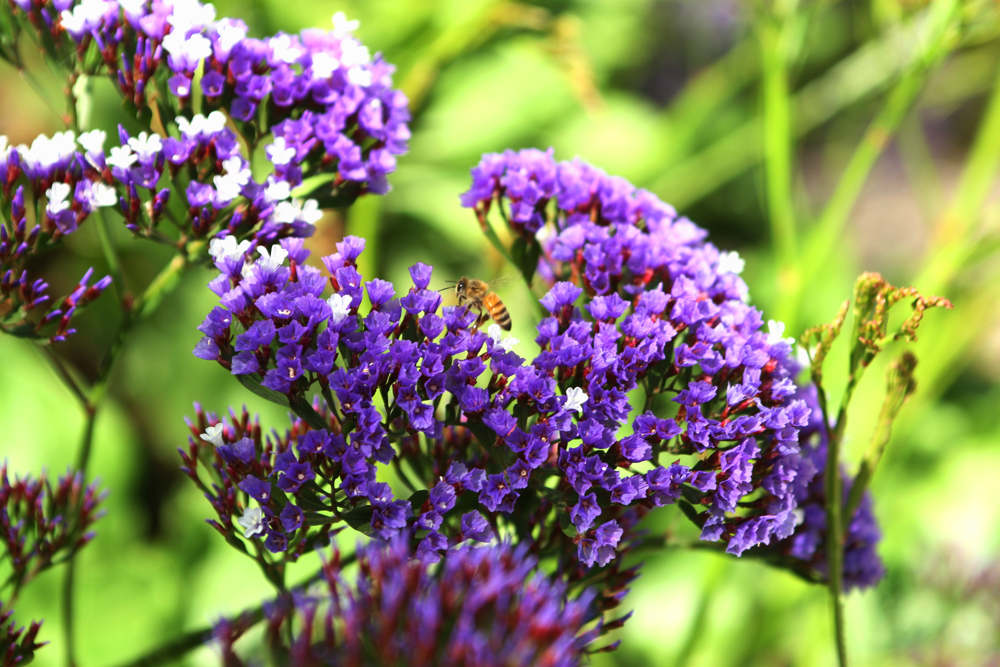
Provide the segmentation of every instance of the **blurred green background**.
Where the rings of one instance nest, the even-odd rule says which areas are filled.
[[[996,188],[1000,148],[1000,13],[996,2],[861,1],[595,0],[533,3],[389,0],[296,3],[262,0],[250,3],[217,2],[218,15],[244,18],[255,37],[328,24],[336,9],[361,20],[360,39],[398,66],[397,82],[411,97],[415,116],[411,152],[400,160],[388,197],[364,199],[349,211],[324,218],[311,244],[318,259],[346,232],[368,237],[363,273],[407,285],[406,267],[419,260],[434,265],[438,282],[464,274],[490,278],[507,271],[458,200],[482,152],[552,146],[560,160],[580,156],[657,194],[704,227],[716,245],[742,253],[753,302],[770,318],[784,319],[793,335],[833,317],[860,272],[868,270],[954,301],[955,310],[929,313],[916,348],[920,390],[904,409],[872,486],[888,576],[877,589],[848,597],[848,643],[856,665],[996,665],[1000,659],[1000,423],[1000,334]],[[84,667],[111,667],[260,600],[269,590],[251,562],[234,552],[203,522],[211,508],[177,470],[193,400],[216,412],[244,404],[260,414],[265,429],[288,424],[280,410],[247,393],[218,366],[194,359],[195,327],[213,304],[208,270],[195,268],[128,340],[100,414],[90,469],[110,492],[96,540],[78,562],[78,655]],[[595,657],[595,665],[832,665],[835,659],[825,591],[754,561],[676,550],[644,554],[645,569],[623,606],[636,612],[620,633],[621,650]],[[31,343],[0,337],[0,453],[18,473],[61,472],[75,460],[83,419],[75,400]],[[0,128],[14,144],[62,129],[61,83],[39,68],[46,104],[15,71],[0,69]],[[16,609],[20,622],[44,617],[39,666],[64,664],[58,598],[63,572],[57,568],[28,587]],[[104,297],[77,319],[79,333],[57,350],[85,374],[93,375],[120,316],[113,298]],[[94,225],[88,225],[34,267],[63,293],[89,265],[105,268]],[[864,451],[882,397],[884,364],[902,349],[893,347],[865,378],[851,413],[846,458],[853,465]],[[168,249],[130,240],[122,228],[118,241],[129,288],[137,294],[170,258]],[[503,291],[523,354],[531,354],[535,313],[524,286]],[[112,131],[125,117],[110,87],[96,86],[93,126]],[[651,517],[651,531],[681,528],[680,513],[668,508]],[[210,648],[188,654],[183,665],[215,664]],[[847,360],[841,348],[828,372],[836,388]]]

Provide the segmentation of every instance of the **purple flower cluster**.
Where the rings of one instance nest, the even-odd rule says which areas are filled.
[[[813,410],[809,423],[801,432],[804,457],[819,473],[807,485],[797,486],[795,492],[800,522],[792,536],[763,548],[764,552],[776,554],[803,562],[810,573],[825,580],[828,576],[826,547],[826,495],[823,471],[826,465],[827,439],[814,385],[801,389],[799,394]],[[867,490],[854,516],[845,521],[846,526],[844,544],[843,587],[846,593],[855,588],[862,589],[876,585],[885,576],[885,569],[876,549],[882,536],[873,512],[871,494]],[[843,496],[845,503],[853,482],[842,470]]]
[[[29,664],[34,658],[34,652],[48,642],[36,642],[42,624],[36,621],[32,622],[26,633],[24,627],[18,627],[12,617],[13,611],[9,609],[4,611],[2,602],[0,602],[0,664],[11,667]]]
[[[440,309],[441,295],[428,289],[431,268],[419,264],[410,269],[415,287],[398,299],[391,284],[378,280],[365,282],[355,266],[364,240],[348,236],[324,262],[334,294],[323,300],[327,279],[309,265],[300,241],[286,239],[250,262],[243,247],[230,236],[212,246],[220,276],[210,284],[221,300],[199,328],[204,335],[194,353],[307,409],[306,393],[319,390],[326,400],[326,417],[310,425],[319,431],[298,443],[298,457],[285,454],[285,468],[235,484],[263,505],[250,536],[274,530],[283,501],[273,500],[275,483],[293,496],[304,491],[318,495],[336,515],[348,509],[368,518],[365,530],[385,538],[407,527],[419,531],[419,552],[430,561],[466,538],[488,540],[525,492],[540,502],[538,521],[551,541],[572,545],[582,563],[606,565],[613,559],[624,529],[619,520],[630,506],[652,507],[673,503],[685,492],[709,510],[703,519],[705,539],[719,539],[727,529],[731,552],[790,533],[794,500],[790,485],[798,473],[797,427],[809,414],[801,402],[782,405],[789,379],[772,369],[777,363],[767,352],[787,356],[788,344],[754,332],[753,311],[742,304],[742,326],[728,336],[743,336],[751,369],[741,360],[733,374],[744,379],[719,408],[707,373],[677,392],[678,418],[663,419],[648,411],[637,419],[635,433],[619,440],[616,435],[631,411],[627,395],[637,384],[636,375],[663,361],[666,344],[677,334],[663,314],[676,301],[659,290],[645,292],[619,332],[613,323],[629,306],[617,296],[595,298],[590,311],[597,321],[584,320],[572,304],[582,290],[567,283],[558,283],[542,301],[552,314],[539,325],[540,354],[530,365],[514,353],[497,328],[486,334],[474,327],[475,314],[459,306]],[[377,463],[399,465],[404,459],[421,478],[412,490],[426,489],[427,499],[396,500],[377,474]],[[694,466],[657,463],[654,450],[702,456]],[[458,515],[458,496],[465,491],[477,498],[481,510]],[[766,492],[737,514],[737,503],[760,487]],[[723,411],[720,420],[701,413],[702,404]],[[554,474],[562,480],[554,489],[540,482]],[[568,513],[572,524],[560,528],[554,517]],[[246,443],[244,464],[260,452]],[[366,315],[359,312],[365,292],[372,306]],[[719,341],[727,327],[719,322],[711,335]],[[334,466],[321,475],[313,468],[319,461]]]
[[[0,465],[0,562],[6,562],[4,587],[8,601],[16,599],[22,588],[47,569],[71,557],[94,538],[94,533],[88,529],[104,514],[97,508],[105,496],[93,485],[84,488],[82,474],[69,473],[57,479],[54,485],[48,478],[34,479],[28,476],[11,480],[8,476],[6,462]],[[42,623],[33,621],[27,630],[16,626],[10,606],[5,611],[0,601],[0,664],[13,666],[30,663],[35,651],[46,643],[36,641]]]
[[[486,156],[474,170],[472,188],[462,196],[462,204],[475,209],[483,225],[494,202],[514,232],[529,243],[543,243],[539,272],[554,285],[542,303],[551,315],[539,324],[537,341],[543,351],[504,392],[522,404],[533,401],[542,415],[549,409],[550,392],[559,385],[570,403],[572,392],[585,397],[572,421],[541,419],[527,432],[508,417],[489,417],[489,426],[512,447],[536,437],[560,441],[557,469],[578,498],[569,510],[578,532],[587,531],[610,505],[638,502],[661,506],[683,499],[689,508],[704,507],[697,517],[704,540],[725,540],[731,554],[790,535],[795,526],[795,486],[802,486],[814,472],[799,454],[798,433],[807,423],[810,408],[792,395],[797,390],[784,363],[792,349],[780,323],[769,322],[766,334],[760,312],[746,303],[747,288],[738,275],[743,263],[735,253],[722,253],[704,240],[706,233],[651,194],[581,161],[555,162],[550,151],[527,150]],[[647,405],[634,420],[631,435],[617,436],[638,407],[629,404],[628,393],[642,387]],[[684,455],[690,463],[661,463],[662,455]]]
[[[88,270],[73,293],[54,302],[48,292],[49,286],[43,279],[29,277],[26,265],[30,259],[66,234],[70,234],[97,208],[117,203],[114,189],[102,182],[96,170],[85,162],[76,145],[73,132],[63,132],[51,138],[40,136],[29,146],[9,147],[5,136],[0,136],[0,203],[10,216],[0,222],[0,330],[15,335],[48,338],[50,342],[60,342],[75,331],[69,327],[71,320],[78,310],[97,297],[112,281],[106,277],[89,286],[92,270]],[[24,181],[37,202],[44,196],[46,202],[35,225],[28,228]]]
[[[272,132],[275,140],[265,148],[279,179],[297,187],[305,177],[322,173],[334,176],[334,188],[348,182],[354,196],[364,191],[387,192],[386,175],[395,169],[395,156],[405,152],[410,133],[406,96],[391,86],[394,67],[370,52],[353,34],[358,25],[339,12],[333,18],[333,31],[305,30],[298,35],[280,34],[264,39],[249,38],[246,23],[236,19],[216,19],[214,6],[190,0],[52,2],[48,0],[15,0],[29,29],[47,32],[46,40],[54,45],[56,62],[76,62],[78,71],[92,75],[103,67],[126,100],[142,113],[154,100],[165,122],[182,122],[193,114],[192,97],[200,91],[205,113],[219,108],[240,125],[250,144]]]
[[[3,557],[12,567],[8,581],[15,592],[40,573],[68,554],[77,551],[92,540],[95,534],[88,529],[104,514],[97,508],[104,496],[97,491],[96,484],[84,487],[81,473],[69,473],[57,479],[54,485],[46,478],[34,479],[29,476],[9,480],[5,463],[0,465],[0,546],[4,551]]]
[[[264,607],[268,626],[264,636],[275,644],[291,630],[291,643],[279,655],[287,651],[288,665],[334,664],[349,666],[402,664],[468,666],[535,665],[541,667],[566,667],[583,664],[586,648],[606,629],[599,622],[587,632],[584,627],[596,619],[593,592],[571,597],[564,581],[543,576],[524,545],[515,548],[506,543],[485,547],[465,546],[450,552],[437,567],[412,559],[409,546],[402,538],[385,543],[371,543],[358,550],[360,570],[352,580],[343,575],[336,559],[324,566],[325,590],[308,594],[299,592]],[[232,626],[226,622],[215,633],[229,664],[246,664],[236,656]]]
[[[331,512],[327,525],[343,520],[385,539],[414,524],[429,532],[422,547],[432,559],[438,551],[467,540],[488,541],[494,530],[478,511],[470,510],[456,518],[449,540],[436,531],[462,491],[479,492],[486,484],[482,469],[468,468],[457,458],[437,474],[442,477],[430,491],[409,501],[395,498],[387,483],[378,481],[378,464],[390,464],[397,456],[388,436],[412,413],[409,431],[447,439],[441,422],[423,415],[415,385],[439,387],[435,398],[440,399],[448,380],[443,369],[458,354],[482,347],[487,335],[468,329],[472,316],[464,309],[452,309],[444,318],[435,314],[442,297],[426,288],[430,270],[419,265],[412,270],[419,287],[402,299],[394,298],[392,285],[378,280],[363,283],[355,264],[365,242],[352,236],[337,245],[339,252],[322,260],[331,274],[329,281],[304,262],[308,254],[298,240],[287,239],[269,249],[259,248],[260,258],[252,263],[243,255],[249,248],[228,237],[212,246],[220,276],[210,285],[222,299],[199,328],[205,335],[194,354],[215,361],[267,389],[299,402],[309,389],[319,389],[327,398],[327,406],[305,407],[319,420],[295,425],[296,443],[292,452],[291,434],[281,443],[263,445],[243,436],[243,430],[201,417],[193,433],[214,446],[220,492],[213,501],[225,528],[238,510],[246,537],[265,535],[265,545],[274,552],[285,551],[298,528],[318,524],[317,512]],[[212,455],[194,437],[184,463],[193,475],[200,450],[209,460]],[[255,508],[237,508],[234,486],[258,502]],[[395,395],[388,408],[396,419],[386,420],[375,405],[386,400],[390,386]],[[429,343],[428,334],[438,337],[448,326],[455,332],[450,345]],[[364,288],[372,305],[366,317],[358,316]],[[320,297],[328,281],[336,292],[326,300]],[[432,344],[437,351],[432,359],[427,348]]]

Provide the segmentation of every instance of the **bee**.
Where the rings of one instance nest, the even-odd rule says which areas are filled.
[[[463,276],[455,284],[454,289],[459,305],[468,304],[470,308],[475,308],[480,312],[480,316],[475,325],[480,326],[490,318],[505,331],[511,331],[511,319],[506,307],[498,295],[490,289],[492,285],[496,285],[502,282],[506,282],[505,277],[495,281],[489,282]]]

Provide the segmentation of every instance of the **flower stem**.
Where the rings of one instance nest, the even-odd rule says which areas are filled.
[[[101,234],[102,242],[108,255],[114,282],[116,273],[119,279],[115,283],[123,307],[122,316],[113,341],[101,365],[97,379],[87,393],[76,383],[65,367],[51,351],[47,349],[47,354],[63,380],[81,401],[85,412],[85,427],[77,457],[77,470],[85,476],[92,450],[95,422],[111,373],[132,327],[138,321],[154,312],[163,296],[179,283],[180,272],[188,265],[187,258],[180,254],[158,274],[139,298],[130,306],[125,298],[124,283],[119,264],[104,230]],[[62,589],[63,624],[67,667],[75,667],[74,608],[75,559],[69,559]]]
[[[214,632],[214,625],[186,633],[175,639],[166,643],[131,661],[119,667],[151,667],[173,661],[211,640]],[[233,619],[250,618],[248,628],[264,619],[263,603],[246,610],[232,617]],[[321,570],[314,573],[293,588],[305,588],[311,584],[322,579],[325,573]],[[352,564],[356,559],[356,554],[351,553],[342,558],[339,563],[342,568]]]
[[[796,259],[796,243],[795,214],[792,186],[793,177],[792,110],[788,73],[792,24],[795,20],[793,6],[782,11],[775,7],[762,19],[759,39],[763,66],[762,78],[763,151],[767,207],[775,256],[778,261],[779,292],[793,292],[797,289],[798,269]]]

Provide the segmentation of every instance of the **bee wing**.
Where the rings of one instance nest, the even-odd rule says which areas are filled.
[[[488,283],[491,289],[512,283],[522,278],[521,273],[518,271],[514,270],[501,275],[495,279],[488,281]]]

